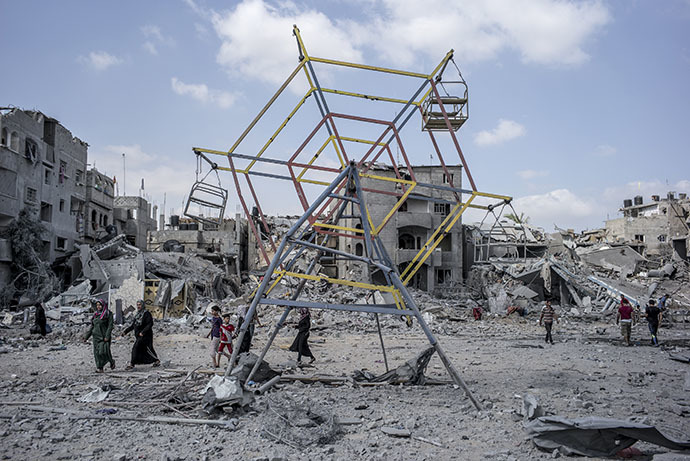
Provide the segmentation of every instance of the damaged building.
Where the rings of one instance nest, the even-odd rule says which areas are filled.
[[[427,242],[434,232],[448,215],[455,202],[454,193],[446,190],[436,189],[428,189],[423,196],[413,192],[393,215],[389,224],[383,227],[379,235],[384,246],[401,273]],[[424,291],[435,292],[462,283],[463,253],[463,233],[461,220],[458,220],[431,257],[426,261],[410,282],[410,286]],[[364,176],[362,180],[362,188],[384,190],[389,194],[369,194],[367,205],[373,222],[381,222],[391,210],[400,198],[394,194],[402,192],[402,183],[393,181],[383,181]],[[449,178],[441,166],[413,166],[417,181],[443,186],[452,183],[457,188],[461,187],[462,166],[448,166]],[[361,256],[364,251],[362,240],[339,236],[338,243],[339,247]],[[396,175],[394,168],[383,165],[374,165],[369,170],[372,175],[395,179]],[[353,206],[352,218],[346,220],[346,226],[361,229],[359,209]],[[348,274],[356,263],[339,261],[335,266],[340,275]],[[402,176],[407,174],[404,168],[398,167]],[[375,280],[378,274],[372,274]]]
[[[42,237],[43,245],[38,250],[44,261],[52,262],[71,253],[83,240],[86,193],[85,178],[88,144],[76,137],[55,119],[40,112],[13,108],[1,110],[0,119],[0,229],[6,228],[19,214],[21,210],[27,209],[39,218],[46,230]],[[0,261],[0,285],[8,284],[9,266],[11,262],[6,253],[12,250],[6,248]]]
[[[658,195],[652,195],[650,203],[644,203],[643,196],[637,196],[632,199],[625,199],[623,206],[620,210],[622,217],[606,221],[606,230],[611,241],[631,243],[641,254],[658,255],[673,251],[679,258],[688,259],[690,226],[690,200],[686,193],[668,192],[666,197],[662,198]]]

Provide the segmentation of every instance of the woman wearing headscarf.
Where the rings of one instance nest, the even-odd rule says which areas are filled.
[[[112,370],[115,368],[115,362],[111,354],[111,334],[113,329],[114,321],[113,315],[109,310],[106,303],[103,299],[99,299],[95,304],[96,311],[92,319],[91,326],[84,339],[85,343],[90,337],[92,338],[94,358],[96,365],[96,372],[102,373],[105,365],[109,363]]]
[[[299,308],[300,319],[297,327],[298,329],[298,333],[289,350],[292,352],[298,352],[297,362],[301,363],[302,356],[309,357],[311,358],[310,363],[314,363],[315,359],[308,345],[308,340],[310,333],[310,326],[311,320],[309,308]]]
[[[124,330],[123,334],[126,334],[133,330],[135,337],[135,342],[132,349],[131,360],[126,369],[131,369],[137,364],[148,364],[152,363],[154,367],[161,365],[153,346],[153,334],[152,330],[153,324],[153,319],[151,314],[146,308],[143,299],[137,302],[137,312],[131,325]]]

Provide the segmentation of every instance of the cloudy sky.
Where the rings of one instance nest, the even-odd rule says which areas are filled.
[[[470,118],[458,135],[479,190],[515,196],[515,208],[549,231],[555,226],[581,229],[601,227],[606,217],[615,218],[624,198],[690,191],[690,3],[686,0],[591,1],[535,0],[439,1],[388,0],[270,1],[167,0],[103,2],[67,0],[61,2],[0,0],[2,67],[0,75],[0,105],[37,109],[60,120],[73,134],[89,143],[90,160],[98,169],[118,178],[121,193],[136,194],[142,177],[150,200],[162,206],[165,191],[167,211],[179,211],[196,175],[192,146],[227,150],[299,61],[291,26],[297,23],[311,55],[429,73],[451,48],[455,49],[455,60],[469,84]],[[419,83],[399,78],[387,79],[323,66],[316,69],[324,85],[408,100]],[[257,131],[237,151],[254,154],[304,93],[305,83],[297,80],[282,97]],[[298,146],[317,121],[314,101],[309,101],[279,139],[271,156],[280,157]],[[259,195],[270,197],[263,205],[269,213],[297,213],[300,206],[292,193],[268,182],[258,182]],[[404,129],[406,150],[414,163],[429,164],[430,147],[414,138],[421,135],[417,118]],[[333,105],[336,111],[360,115],[374,109],[381,118],[392,119],[399,105],[378,107],[334,98]],[[230,214],[237,209],[230,176],[221,174],[222,185],[231,189]],[[127,163],[126,184],[122,184],[122,153]],[[358,136],[360,127],[342,126],[349,135]],[[449,150],[445,160],[458,163],[457,156]]]

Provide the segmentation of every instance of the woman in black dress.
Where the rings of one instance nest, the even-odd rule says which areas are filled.
[[[133,330],[135,335],[135,342],[132,349],[130,364],[125,369],[131,369],[137,364],[148,364],[153,363],[154,367],[160,365],[160,361],[153,347],[153,334],[152,330],[153,324],[153,319],[151,313],[146,309],[143,299],[137,302],[137,313],[131,325],[125,329],[123,334],[126,334]]]
[[[314,363],[315,359],[308,345],[308,340],[310,333],[310,326],[311,320],[309,308],[300,308],[299,312],[300,314],[300,319],[297,326],[298,330],[298,333],[289,350],[292,352],[298,352],[297,362],[301,363],[302,356],[309,357],[311,358],[310,363]]]

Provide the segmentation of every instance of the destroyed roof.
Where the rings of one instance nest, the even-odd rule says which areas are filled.
[[[507,220],[502,220],[494,225],[487,223],[474,223],[467,227],[478,231],[486,237],[491,232],[491,240],[502,242],[509,241],[515,241],[531,243],[539,243],[546,244],[546,239],[545,234],[543,229],[538,227],[517,223]]]

